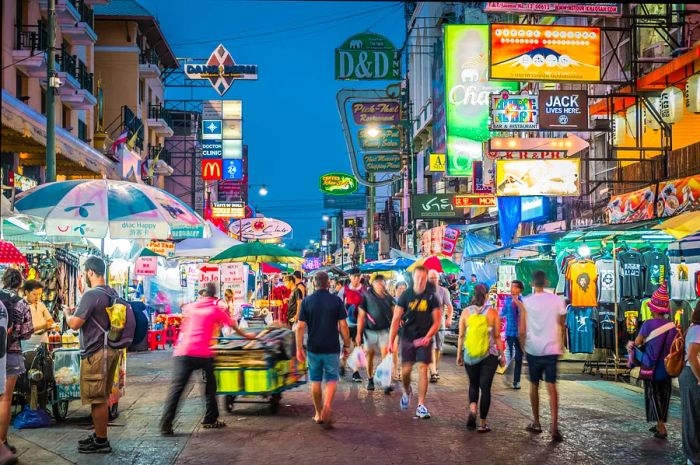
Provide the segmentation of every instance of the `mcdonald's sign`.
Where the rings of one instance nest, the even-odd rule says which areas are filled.
[[[202,159],[202,179],[206,181],[207,180],[222,180],[222,159]]]

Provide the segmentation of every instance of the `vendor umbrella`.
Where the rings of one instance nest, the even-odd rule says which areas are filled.
[[[435,270],[442,273],[453,274],[460,272],[460,268],[453,262],[449,259],[445,258],[440,258],[436,256],[432,256],[428,257],[420,258],[407,268],[407,271],[412,272],[417,266],[423,266],[429,270]]]
[[[26,257],[9,241],[0,240],[0,264],[11,265],[18,265],[29,266]]]
[[[408,258],[393,258],[389,259],[369,262],[360,265],[360,271],[365,272],[374,272],[387,271],[404,270],[411,266],[416,261]]]
[[[153,186],[128,182],[101,179],[97,180],[74,180],[42,184],[18,195],[15,207],[19,212],[41,219],[44,224],[44,232],[50,236],[66,236],[102,239],[109,237],[113,239],[168,239],[173,240],[194,237],[204,237],[206,228],[202,218],[178,198]]]
[[[286,263],[296,265],[301,265],[304,260],[299,254],[274,244],[263,243],[256,241],[236,245],[215,256],[208,261],[211,263],[227,263],[234,262],[257,263]]]

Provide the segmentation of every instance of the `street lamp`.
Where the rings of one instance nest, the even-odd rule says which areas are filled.
[[[268,194],[268,190],[266,185],[264,184],[259,185],[253,184],[249,184],[248,188],[255,187],[259,187],[258,194],[261,196],[265,196]]]
[[[314,244],[315,240],[314,242],[314,239],[310,239],[309,242],[310,244]]]
[[[328,222],[330,218],[329,217],[329,216],[324,214],[322,217],[322,219],[324,222]]]
[[[377,127],[373,126],[367,129],[367,134],[369,137],[374,138],[378,137],[380,133],[380,131]]]

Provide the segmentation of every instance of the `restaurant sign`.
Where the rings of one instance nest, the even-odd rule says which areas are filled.
[[[292,227],[284,221],[271,218],[246,218],[233,222],[229,227],[229,231],[241,240],[252,241],[279,238],[284,236],[292,232]]]
[[[319,187],[322,192],[332,195],[342,195],[351,194],[357,191],[358,187],[358,182],[352,175],[339,172],[335,172],[322,175],[319,180]]]
[[[463,208],[458,208],[454,206],[453,201],[454,194],[420,194],[411,196],[411,210],[413,219],[460,219],[464,218],[465,213]]]
[[[352,104],[352,111],[354,122],[361,125],[371,124],[392,125],[398,125],[400,121],[400,104],[398,100],[379,100],[375,101],[356,102]]]
[[[245,218],[245,203],[241,202],[226,202],[214,201],[211,206],[212,210],[211,216],[214,218]]]
[[[539,113],[537,96],[531,95],[511,95],[507,92],[503,92],[501,95],[491,95],[491,129],[498,130],[534,130],[538,129],[538,121]]]

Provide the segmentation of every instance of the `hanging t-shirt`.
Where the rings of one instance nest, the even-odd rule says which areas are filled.
[[[612,259],[604,258],[596,261],[595,263],[598,276],[597,287],[598,285],[598,303],[615,303],[615,272]]]
[[[700,264],[694,263],[681,263],[679,264],[672,264],[670,268],[671,294],[671,299],[676,300],[694,300],[697,296],[694,279],[697,272],[700,271]]]
[[[615,349],[615,316],[614,309],[609,309],[601,306],[598,310],[599,342],[599,347],[609,349]]]
[[[651,296],[662,283],[669,280],[669,273],[670,263],[668,257],[664,254],[656,250],[652,250],[647,252],[643,255],[645,268],[645,296]]]
[[[690,318],[693,311],[693,308],[689,302],[684,300],[671,300],[670,305],[672,320],[676,325],[681,327],[685,331],[690,325]]]
[[[593,309],[589,307],[576,307],[568,306],[566,322],[569,336],[569,349],[571,353],[592,353],[594,347],[592,315]]]
[[[637,334],[639,327],[640,304],[638,300],[632,299],[625,299],[624,301],[620,302],[619,307],[621,318],[624,322],[624,326],[627,337],[633,338]]]
[[[618,260],[620,264],[620,276],[621,274],[620,286],[621,292],[619,297],[624,297],[641,298],[645,290],[644,281],[644,260],[642,255],[638,252],[630,250],[618,254]]]
[[[642,300],[640,308],[640,321],[643,322],[653,317],[653,314],[649,306],[650,300],[651,299],[647,298],[643,300]]]
[[[597,271],[596,266],[593,261],[587,260],[581,261],[577,260],[569,264],[567,271],[566,278],[570,281],[571,297],[571,305],[574,307],[593,307],[597,306]]]

